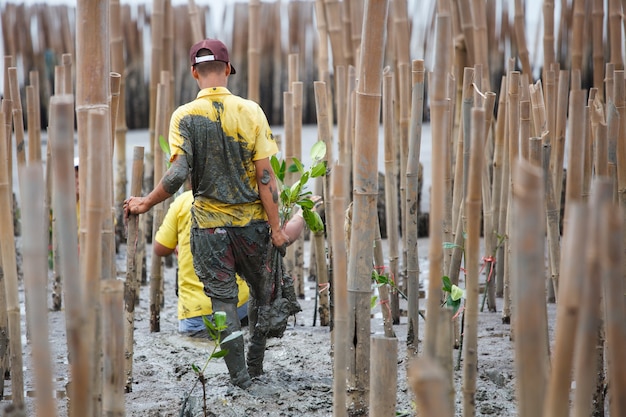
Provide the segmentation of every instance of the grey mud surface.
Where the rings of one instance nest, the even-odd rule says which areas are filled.
[[[224,417],[265,416],[332,416],[333,404],[332,379],[332,361],[329,329],[313,323],[315,283],[305,278],[306,298],[300,302],[304,310],[297,314],[297,321],[291,320],[283,338],[269,340],[264,366],[266,373],[256,384],[254,390],[244,391],[230,385],[224,360],[211,361],[206,369],[208,415]],[[125,395],[126,415],[139,417],[178,416],[183,398],[190,390],[196,379],[190,365],[204,366],[211,344],[179,336],[177,332],[176,311],[176,298],[174,291],[175,268],[164,268],[165,282],[165,306],[161,313],[161,332],[150,333],[149,312],[149,286],[142,286],[140,304],[135,314],[134,381],[132,392]],[[510,326],[502,324],[500,309],[498,313],[479,313],[478,375],[476,401],[476,416],[516,416],[513,343],[510,339]],[[59,416],[66,416],[68,403],[65,388],[67,381],[67,364],[64,313],[50,311],[49,318],[56,393]],[[397,387],[375,395],[396,395],[398,415],[415,415],[413,396],[406,380],[406,372],[409,362],[406,356],[406,320],[403,316],[400,324],[394,327],[398,341]],[[33,367],[30,346],[24,345],[25,380],[27,395],[28,416],[35,416],[33,396]],[[428,276],[428,239],[419,239],[421,279]],[[199,386],[193,391],[191,398],[192,411],[185,416],[201,417],[202,392]],[[460,417],[462,400],[461,371],[455,371],[456,415]],[[382,317],[378,305],[373,311],[372,334],[382,334]],[[122,244],[118,258],[118,271],[125,271],[125,248]],[[553,335],[554,305],[549,305],[551,337]],[[10,393],[10,381],[5,381],[5,395]],[[420,341],[424,334],[423,321],[418,332]],[[1,410],[11,402],[6,399],[0,402]],[[458,350],[454,350],[454,360],[456,365]],[[308,240],[305,244],[305,253],[308,253]],[[426,305],[422,298],[421,309]]]

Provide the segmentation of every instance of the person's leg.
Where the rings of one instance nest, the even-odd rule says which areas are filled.
[[[250,337],[247,355],[247,365],[248,371],[251,377],[257,377],[264,373],[263,368],[263,363],[266,346],[266,337],[257,330],[255,331],[257,321],[258,313],[256,306],[256,302],[254,299],[250,299],[249,304],[248,317],[249,321]]]
[[[243,335],[241,332],[239,336],[220,344],[221,349],[229,351],[224,357],[230,376],[231,382],[235,385],[246,390],[252,383],[246,366],[244,350],[244,340]],[[231,299],[220,299],[212,298],[214,312],[222,311],[226,313],[227,329],[221,332],[221,339],[223,340],[233,333],[241,330],[240,323],[237,312],[237,298]]]
[[[205,293],[211,298],[214,312],[222,311],[226,313],[226,322],[227,328],[221,332],[221,341],[241,329],[240,322],[237,312],[238,288],[235,277],[234,260],[230,235],[224,228],[206,229],[191,228],[191,249],[194,261],[194,270],[204,285]],[[245,362],[243,334],[231,340],[221,343],[221,348],[228,351],[224,359],[229,371],[231,383],[245,389],[252,384]]]
[[[253,377],[263,374],[263,362],[266,345],[266,337],[256,327],[258,319],[258,307],[270,304],[271,288],[268,257],[268,252],[271,244],[268,223],[257,223],[252,225],[233,231],[233,248],[237,271],[248,283],[250,290],[250,296],[248,312],[248,323],[250,335],[247,357],[248,373]]]

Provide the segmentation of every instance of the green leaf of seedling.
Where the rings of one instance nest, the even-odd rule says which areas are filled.
[[[461,246],[454,244],[456,243],[450,242],[444,242],[443,244],[443,248],[446,249],[451,249],[456,248]]]
[[[293,158],[293,163],[292,167],[294,164],[296,168],[296,171],[289,171],[292,172],[298,172],[303,173],[304,171],[304,167],[302,163],[298,158],[294,157]]]
[[[221,351],[217,351],[211,354],[210,357],[212,359],[216,359],[221,358],[227,355],[228,354],[228,350],[224,349],[219,350]]]
[[[163,135],[160,135],[159,137],[159,141],[160,147],[163,152],[168,158],[168,160],[171,153],[171,151],[169,146],[169,142],[165,139]]]
[[[205,326],[209,331],[217,331],[217,329],[214,323],[205,316],[202,316],[202,319]]]
[[[371,299],[371,309],[372,309],[376,306],[378,297],[376,296],[372,296]]]
[[[450,293],[450,298],[454,301],[460,301],[460,299],[465,297],[465,291],[459,287],[453,284]]]
[[[274,154],[270,159],[270,163],[275,175],[278,179],[282,181],[283,179],[282,177],[281,179],[280,171],[281,165],[278,159]]]
[[[312,146],[310,156],[314,163],[316,163],[322,160],[326,154],[326,144],[322,141],[318,141]]]
[[[223,330],[227,328],[227,324],[226,323],[227,317],[225,312],[223,311],[215,311],[213,315],[215,326],[217,330]]]
[[[446,300],[446,305],[453,310],[454,313],[457,314],[456,313],[460,307],[461,301],[462,300],[453,300],[452,297],[448,297]]]
[[[452,286],[450,278],[447,276],[443,276],[442,279],[443,285],[442,290],[449,293],[452,291]]]
[[[320,232],[324,230],[324,225],[322,220],[319,214],[308,209],[304,209],[302,214],[305,221],[307,225],[312,232]]]
[[[303,173],[299,181],[302,187],[303,186],[308,182],[310,175],[310,174],[308,171]]]
[[[308,209],[311,210],[314,206],[315,203],[310,199],[306,198],[307,199],[302,199],[297,202],[296,204],[297,204],[304,209]]]
[[[281,191],[280,199],[282,203],[289,201],[291,197],[291,189],[287,187]]]
[[[200,373],[200,369],[197,365],[193,364],[191,366],[193,371],[197,373],[198,374]]]
[[[302,185],[300,182],[296,182],[291,186],[289,194],[289,205],[291,205],[295,203],[299,198],[300,190],[301,192]]]
[[[240,331],[235,331],[222,340],[221,343],[222,344],[235,339],[242,336],[244,332]]]
[[[314,178],[324,175],[325,175],[326,171],[326,163],[324,162],[320,162],[320,163],[312,167],[310,171],[311,171],[311,177]]]

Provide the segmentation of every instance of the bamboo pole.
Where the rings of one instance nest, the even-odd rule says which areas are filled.
[[[409,79],[409,66],[408,62],[402,62],[398,64],[398,124],[397,128],[398,138],[400,186],[400,203],[399,210],[401,218],[402,250],[402,274],[403,280],[402,287],[407,290],[408,247],[406,226],[408,222],[406,208],[407,191],[406,176],[409,148],[409,131],[411,108],[410,110],[411,90]]]
[[[128,221],[127,256],[127,261],[126,278],[124,291],[125,313],[125,331],[124,342],[125,350],[124,354],[125,360],[125,393],[132,392],[133,376],[134,336],[134,309],[138,302],[139,294],[139,281],[140,277],[137,272],[137,264],[139,260],[137,257],[137,243],[140,238],[139,233],[139,215],[134,215],[130,214]],[[133,150],[133,159],[130,195],[140,195],[142,183],[144,164],[143,166],[144,152],[143,147],[135,146]]]
[[[466,296],[464,316],[463,371],[463,416],[475,416],[475,398],[477,373],[478,337],[479,283],[480,233],[480,222],[476,221],[481,215],[481,201],[482,171],[484,148],[485,124],[485,111],[481,108],[473,108],[471,114],[470,157],[468,163],[467,193],[465,195],[465,211],[468,218],[473,220],[467,222],[466,259]]]
[[[604,312],[604,324],[606,331],[606,350],[608,382],[609,386],[609,405],[610,415],[623,415],[626,411],[626,397],[620,394],[626,391],[626,365],[621,358],[623,348],[626,344],[626,318],[624,314],[624,301],[623,268],[622,237],[623,219],[613,204],[606,204],[602,209],[601,217],[605,219],[600,230],[600,262],[604,266],[602,271]]]
[[[526,40],[525,27],[525,21],[524,4],[522,0],[515,0],[515,12],[514,16],[515,34],[515,38],[517,43],[518,53],[522,68],[522,73],[532,76],[532,70],[530,64],[529,53]]]
[[[510,236],[514,218],[511,214],[512,192],[515,187],[515,179],[512,173],[516,162],[519,157],[519,132],[520,110],[519,96],[520,78],[520,73],[516,71],[509,72],[507,93],[509,100],[507,107],[508,143],[508,158],[509,180],[507,185],[504,186],[508,188],[507,194],[508,196],[506,208],[506,234]],[[511,319],[511,300],[510,273],[511,271],[509,258],[511,253],[516,250],[509,238],[506,245],[503,295],[504,301],[503,305],[502,318],[503,323],[509,323]]]
[[[474,23],[472,17],[472,9],[469,1],[456,1],[460,23],[460,27],[466,51],[467,61],[465,64],[468,67],[473,67],[476,62],[475,58],[476,56],[476,47],[474,37]]]
[[[248,51],[247,55],[248,59],[248,98],[260,104],[260,61],[261,51],[260,12],[261,4],[260,0],[250,0],[248,8],[249,9],[248,32]]]
[[[608,34],[610,49],[610,63],[615,65],[615,69],[619,70],[624,69],[624,65],[622,53],[622,44],[623,40],[622,29],[622,14],[618,0],[608,0]]]
[[[122,29],[122,16],[120,0],[112,0],[110,4],[111,22],[111,70],[120,75],[119,94],[119,101],[117,115],[115,122],[115,129],[113,135],[116,160],[115,165],[116,180],[114,189],[115,195],[114,199],[116,224],[115,225],[115,234],[118,240],[122,241],[124,237],[124,223],[123,202],[126,197],[128,184],[126,162],[126,135],[127,131],[126,114],[126,64],[124,61],[124,41]]]
[[[553,177],[553,181],[555,189],[555,195],[557,199],[557,206],[560,217],[561,203],[561,199],[563,187],[563,166],[565,147],[567,119],[568,103],[569,98],[568,94],[569,90],[569,72],[562,69],[559,73],[557,93],[556,126],[553,148],[553,152],[551,158],[551,170]]]
[[[332,123],[330,120],[329,113],[326,83],[322,81],[316,81],[314,84],[316,110],[319,129],[319,140],[323,141],[326,145],[327,152],[324,158],[327,163],[334,160],[333,155],[332,133],[331,129]],[[317,264],[317,275],[319,279],[318,286],[321,288],[327,286],[329,281],[329,275],[326,251],[324,247],[324,231],[314,233],[315,245],[316,250],[315,257]],[[330,190],[330,183],[331,179],[328,173],[321,179],[325,213],[330,213],[332,209],[332,202]],[[320,321],[321,325],[328,325],[329,321],[325,324],[322,323],[322,311],[326,310],[328,316],[328,291],[324,294],[320,294]],[[332,230],[332,219],[328,215],[326,218],[326,230]],[[328,259],[332,260],[332,242],[328,240]]]
[[[505,236],[506,232],[506,210],[508,194],[508,141],[506,140],[507,122],[506,108],[507,102],[506,98],[508,94],[506,92],[508,82],[505,75],[501,81],[500,94],[495,132],[494,163],[493,199],[496,231],[499,236]],[[504,279],[504,252],[505,244],[501,244],[496,251],[496,296],[502,297],[503,293]]]
[[[334,303],[334,322],[333,335],[335,345],[333,367],[333,417],[347,417],[347,401],[346,388],[349,345],[348,334],[348,321],[349,317],[347,285],[347,270],[346,247],[343,228],[337,226],[344,223],[344,214],[347,204],[347,173],[343,164],[335,164],[333,168],[332,183],[332,203],[333,211],[328,213],[331,217],[331,223],[336,226],[330,229],[332,244],[336,254],[333,267]]]
[[[614,73],[614,90],[613,94],[614,104],[614,110],[618,117],[613,122],[615,127],[617,127],[615,136],[616,140],[617,190],[619,207],[623,217],[626,212],[626,121],[626,81],[624,78],[625,72],[622,70],[616,70]],[[624,239],[626,239],[626,231],[624,231]],[[624,260],[626,263],[626,256]]]
[[[88,115],[88,168],[86,201],[80,205],[85,206],[86,222],[85,246],[81,246],[81,254],[90,262],[81,262],[80,273],[84,278],[82,290],[82,301],[85,318],[85,332],[87,340],[84,346],[85,359],[89,361],[89,388],[88,392],[92,400],[90,407],[91,412],[100,414],[101,402],[101,353],[100,302],[100,282],[105,264],[103,257],[103,238],[102,227],[105,213],[108,209],[107,202],[106,183],[108,178],[104,164],[110,160],[107,156],[110,150],[110,144],[105,140],[101,140],[103,133],[108,134],[110,126],[110,117],[107,109],[92,109]]]
[[[531,104],[528,100],[522,100],[519,102],[520,110],[519,130],[520,152],[520,158],[528,160],[531,158],[530,151],[530,140],[533,136],[531,132],[534,129],[531,129],[531,114],[530,110]]]
[[[24,139],[24,127],[22,102],[20,96],[18,79],[17,74],[17,68],[11,66],[8,70],[11,91],[12,107],[12,114],[15,137],[16,152],[18,168],[18,181],[19,179],[19,168],[26,164],[26,147]]]
[[[604,212],[600,209],[612,199],[612,186],[608,180],[597,178],[594,182],[593,189],[594,195],[590,202],[590,219],[587,220],[586,239],[588,243],[585,254],[586,260],[586,278],[583,282],[580,303],[580,312],[575,342],[574,361],[574,379],[576,383],[575,394],[573,400],[572,416],[579,417],[591,415],[595,407],[591,408],[598,380],[597,357],[596,351],[598,340],[599,330],[602,325],[600,307],[601,303],[602,277],[603,267],[600,262],[600,231],[606,218],[601,217]]]
[[[586,233],[586,221],[589,215],[588,206],[579,202],[573,202],[569,210],[571,227],[563,235],[562,258],[569,261],[563,264],[562,272],[563,280],[558,289],[558,297],[552,367],[550,371],[543,412],[543,417],[567,417],[569,413],[571,371],[573,363],[574,351],[573,347],[576,337],[578,318],[580,313],[582,293],[587,261],[584,255],[586,244],[584,237]]]
[[[393,72],[387,67],[383,73],[383,111],[384,157],[385,179],[385,202],[386,224],[388,248],[388,264],[390,276],[397,285],[399,276],[398,221],[398,184],[396,172],[397,161],[396,144],[396,137],[394,130],[393,81]],[[400,320],[399,309],[399,295],[397,289],[392,289],[390,305],[393,323],[398,324]]]
[[[429,253],[429,280],[426,316],[425,341],[424,351],[426,355],[435,356],[437,327],[442,271],[442,241],[443,231],[441,227],[444,199],[444,164],[432,164],[432,183],[431,206],[429,219],[430,227],[429,234],[430,238]],[[451,19],[449,14],[440,14],[437,18],[437,49],[433,69],[431,102],[432,130],[432,137],[439,139],[432,142],[432,161],[443,161],[447,154],[448,122],[444,116],[448,108],[446,90],[446,74],[449,69],[451,60],[449,54],[451,42]]]
[[[583,28],[585,17],[585,0],[573,0],[573,9],[571,33],[571,59],[572,65],[571,67],[572,71],[582,71],[583,51],[583,40],[584,28]]]
[[[554,27],[554,11],[555,7],[554,0],[544,0],[542,9],[543,13],[543,27],[544,31],[543,40],[543,61],[545,70],[549,70],[551,64],[556,62],[555,48]]]
[[[457,147],[454,174],[454,185],[452,205],[452,224],[455,229],[454,236],[454,246],[451,252],[450,268],[447,273],[452,283],[458,286],[463,255],[465,223],[464,209],[462,202],[466,194],[468,162],[470,143],[471,121],[471,109],[473,105],[473,91],[472,84],[474,81],[474,68],[465,68],[463,80],[463,101],[461,111],[461,126],[457,140]]]
[[[389,338],[395,338],[396,336],[393,327],[393,319],[390,307],[390,299],[389,295],[390,291],[389,285],[385,284],[377,285],[377,290],[379,298],[379,303],[383,318],[384,337]],[[377,273],[381,275],[386,274],[384,273],[390,274],[389,270],[386,270],[384,263],[383,247],[380,230],[380,225],[378,222],[378,215],[377,218],[377,229],[375,232],[375,237],[373,247],[374,267]],[[390,275],[389,279],[394,279]],[[373,353],[372,353],[372,357],[376,357]]]
[[[293,152],[292,157],[296,157],[302,161],[302,126],[303,104],[303,82],[299,81],[298,62],[298,54],[292,54],[294,63],[289,67],[294,69],[295,78],[293,82],[290,86],[293,94],[293,106],[292,110],[293,114]],[[304,295],[304,234],[301,233],[295,242],[289,246],[287,250],[292,249],[294,258],[294,267],[292,272],[294,280],[299,283],[298,286]],[[295,176],[293,182],[295,182]]]
[[[349,382],[353,390],[350,394],[353,411],[367,410],[370,385],[367,363],[370,356],[369,340],[370,336],[371,258],[371,248],[375,233],[376,202],[378,191],[377,147],[381,97],[383,46],[387,8],[387,1],[367,1],[364,14],[362,50],[358,89],[356,93],[355,155],[360,157],[354,160],[354,205],[352,230],[356,232],[350,245],[350,257],[348,279],[350,316],[348,338],[354,342],[354,351],[350,351],[350,367]]]
[[[593,74],[593,87],[597,88],[603,98],[602,90],[603,92],[604,74],[604,46],[603,39],[604,33],[603,29],[604,15],[603,0],[592,0],[592,14],[591,18],[592,22],[592,27],[591,34],[592,38]]]
[[[191,36],[194,42],[196,42],[204,38],[202,29],[201,24],[200,16],[196,5],[194,0],[188,0],[188,9],[189,17],[191,28]]]
[[[8,155],[4,146],[0,146],[0,166],[4,167],[0,171],[0,241],[0,246],[4,276],[4,290],[6,294],[6,308],[8,323],[9,351],[11,374],[11,391],[13,404],[19,409],[24,408],[24,389],[22,349],[20,326],[20,311],[18,291],[18,283],[16,259],[16,249],[14,243],[14,232],[11,202],[11,185],[8,181]],[[3,129],[0,133],[0,143],[5,143],[5,133]]]
[[[482,175],[482,193],[483,221],[484,225],[483,232],[485,247],[484,268],[487,273],[485,293],[489,311],[494,313],[496,309],[495,274],[495,251],[498,245],[498,239],[495,220],[497,220],[496,213],[494,209],[494,200],[492,190],[493,181],[489,178],[492,167],[493,156],[495,156],[495,148],[494,139],[490,133],[495,105],[496,95],[494,92],[487,92],[484,106],[485,112],[485,130],[486,140],[491,144],[485,147],[485,151]],[[484,301],[480,309],[481,313],[483,311]],[[488,152],[488,148],[494,149],[493,152]]]
[[[56,220],[55,224],[59,232],[58,239],[60,251],[60,260],[59,267],[61,276],[66,277],[63,292],[65,303],[66,328],[68,343],[68,355],[70,359],[70,381],[69,398],[73,399],[69,415],[73,417],[86,415],[87,409],[87,370],[81,360],[82,345],[88,341],[83,332],[85,323],[82,307],[82,280],[79,272],[76,194],[75,174],[73,165],[74,145],[74,100],[72,95],[52,96],[50,103],[50,116],[49,139],[51,146],[53,177],[55,191],[52,202]]]
[[[370,371],[372,383],[370,393],[370,404],[371,404],[369,416],[374,417],[387,417],[395,414],[396,406],[396,395],[397,379],[398,341],[395,337],[379,336],[371,336],[371,348]],[[381,395],[384,391],[385,395]]]
[[[573,90],[570,94],[569,127],[571,141],[568,156],[567,182],[564,219],[563,226],[565,230],[568,226],[568,205],[574,201],[582,201],[582,183],[584,154],[583,150],[585,127],[585,114],[584,110],[585,102],[585,91],[581,90]]]
[[[474,36],[473,34],[475,53],[475,63],[481,65],[483,69],[481,85],[483,91],[492,91],[491,85],[489,60],[488,53],[488,48],[489,44],[488,39],[488,31],[486,5],[484,1],[480,0],[473,0],[472,2],[474,29]]]
[[[103,416],[110,417],[125,417],[124,380],[124,317],[123,312],[124,290],[124,281],[116,279],[102,280],[102,324],[104,345],[103,349],[104,359],[103,380],[105,381],[102,398],[103,410]]]
[[[408,380],[412,390],[415,395],[418,415],[425,417],[447,417],[453,415],[453,410],[449,398],[447,390],[445,374],[441,366],[433,358],[426,355],[415,359],[410,363],[408,371]]]
[[[407,274],[406,275],[408,294],[408,314],[407,345],[414,349],[413,354],[417,354],[417,344],[419,333],[419,278],[420,274],[418,256],[419,178],[419,161],[421,145],[422,126],[424,99],[424,60],[414,60],[412,64],[412,88],[411,113],[408,140],[408,153],[406,167],[406,194],[405,217]]]
[[[515,305],[519,312],[514,319],[515,335],[515,360],[517,396],[520,417],[538,416],[542,413],[546,384],[546,376],[548,371],[547,340],[545,307],[544,229],[545,231],[542,173],[540,167],[535,167],[522,160],[516,160],[513,174],[516,186],[512,189],[512,214],[515,219],[516,227],[512,228],[510,238],[515,251],[511,256],[511,278],[514,288]]]
[[[150,281],[150,332],[160,332],[160,318],[161,300],[163,296],[161,288],[163,279],[163,259],[159,256],[152,256],[151,260]],[[167,116],[167,104],[169,100],[167,84],[159,83],[157,87],[156,109],[155,140],[159,141],[161,137],[167,137],[167,132],[165,127],[165,123]],[[158,143],[153,145],[154,151],[154,177],[156,181],[160,181],[165,171],[165,163],[163,151]],[[152,238],[154,238],[163,220],[164,214],[164,201],[154,206]]]
[[[34,161],[23,169],[23,180],[21,190],[23,206],[23,214],[28,221],[24,222],[24,238],[22,251],[24,259],[24,283],[28,290],[30,302],[26,311],[31,330],[32,357],[35,373],[36,410],[37,416],[56,417],[56,402],[52,395],[53,391],[53,377],[48,334],[46,277],[47,279],[47,230],[45,226],[45,214],[44,207],[41,203],[41,196],[44,192],[43,166],[40,160]]]

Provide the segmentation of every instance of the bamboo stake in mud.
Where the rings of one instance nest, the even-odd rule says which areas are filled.
[[[334,324],[333,335],[335,347],[334,351],[333,374],[333,417],[347,417],[347,400],[346,389],[348,358],[348,354],[350,347],[348,337],[348,316],[347,269],[346,248],[343,227],[338,227],[344,223],[344,214],[347,204],[346,194],[348,190],[346,178],[347,174],[344,166],[336,163],[333,168],[332,185],[333,211],[328,213],[331,217],[331,224],[337,225],[330,229],[332,245],[337,255],[333,258],[334,314]]]
[[[506,211],[508,195],[508,183],[509,179],[508,164],[508,141],[506,140],[507,122],[506,108],[507,102],[506,98],[507,94],[507,77],[503,76],[501,81],[500,94],[496,124],[494,150],[493,208],[495,219],[495,227],[496,233],[500,236],[506,236]],[[496,296],[502,297],[504,284],[504,252],[505,244],[500,244],[496,250],[496,280],[495,284],[496,292]]]
[[[163,295],[161,290],[163,279],[163,258],[158,256],[151,257],[150,292],[150,332],[160,332],[160,316],[161,302]],[[159,141],[161,137],[167,137],[167,132],[165,127],[167,115],[168,91],[167,85],[163,83],[159,83],[157,87],[157,100],[155,134],[155,140]],[[160,181],[165,171],[165,156],[159,144],[155,142],[154,147],[154,173],[156,181]],[[164,214],[164,201],[155,205],[153,215],[153,228],[152,233],[154,238],[163,220]]]
[[[441,225],[443,217],[445,195],[444,174],[444,163],[432,163],[432,183],[431,204],[429,220],[429,234],[430,238],[429,253],[429,280],[427,300],[425,335],[424,340],[425,344],[424,349],[425,354],[434,357],[436,353],[437,326],[439,317],[439,304],[441,292],[443,232]],[[451,61],[449,53],[451,42],[451,19],[449,14],[438,14],[437,19],[436,39],[437,43],[432,80],[431,109],[433,142],[432,147],[432,161],[442,161],[448,156],[447,147],[449,134],[448,121],[445,115],[448,108],[446,89],[446,75],[449,70]]]
[[[474,41],[475,57],[474,63],[481,65],[483,69],[482,74],[482,81],[481,86],[484,91],[492,91],[490,78],[488,50],[487,17],[486,6],[484,1],[478,0],[472,0],[472,6],[473,12],[472,14],[474,26],[474,33],[473,37]]]
[[[297,80],[298,69],[297,60],[298,54],[293,54],[294,60],[293,66],[296,79],[291,86],[293,97],[293,133],[292,140],[293,152],[292,156],[296,157],[302,161],[302,118],[303,96],[303,83]],[[294,279],[302,290],[302,294],[304,294],[304,235],[302,232],[293,244],[288,247],[287,252],[292,249],[294,256],[294,267],[291,272]]]
[[[568,205],[574,201],[582,201],[582,184],[584,153],[583,149],[585,130],[585,91],[581,90],[573,90],[570,94],[569,127],[571,142],[568,155],[567,184],[566,192],[565,209],[563,225],[565,231],[568,226]]]
[[[413,355],[417,354],[417,342],[419,338],[419,281],[418,242],[419,202],[418,198],[419,192],[419,159],[420,155],[424,98],[424,60],[414,60],[412,64],[412,87],[411,112],[408,141],[408,153],[406,167],[406,198],[405,211],[406,250],[407,272],[406,276],[408,297],[408,314],[407,345],[413,349]]]
[[[588,243],[585,254],[586,260],[586,276],[582,284],[579,319],[576,333],[574,357],[574,378],[576,385],[573,406],[572,416],[579,417],[592,415],[592,404],[598,380],[597,358],[596,349],[598,341],[599,330],[602,326],[600,306],[601,305],[602,275],[605,271],[603,266],[600,262],[602,244],[600,240],[600,229],[605,227],[606,218],[602,208],[612,200],[612,185],[608,179],[599,177],[594,180],[593,191],[594,195],[590,201],[590,219],[587,219],[587,226],[585,239]]]
[[[139,233],[139,215],[130,214],[128,220],[127,257],[126,279],[124,290],[125,314],[125,333],[124,342],[125,350],[124,354],[125,360],[125,393],[132,392],[133,378],[134,334],[134,309],[138,302],[139,294],[139,281],[140,277],[137,273],[137,264],[139,260],[137,257],[137,243],[140,238]],[[141,191],[144,165],[143,166],[144,152],[144,148],[135,146],[133,150],[133,159],[130,195],[140,195]]]
[[[63,290],[69,358],[77,358],[70,360],[70,382],[69,397],[73,399],[70,413],[71,417],[84,416],[87,411],[88,386],[85,381],[88,376],[78,353],[83,351],[82,345],[88,341],[83,332],[85,323],[82,307],[82,280],[79,272],[78,249],[78,236],[75,171],[73,166],[74,144],[74,100],[72,95],[52,96],[50,103],[50,116],[49,139],[51,146],[52,164],[54,181],[53,210],[55,214],[60,254],[59,268],[61,276],[65,277],[65,284]]]
[[[111,70],[120,75],[119,92],[119,101],[113,136],[116,160],[115,165],[115,184],[114,191],[115,195],[114,200],[116,224],[115,225],[115,234],[118,240],[123,242],[124,234],[124,223],[123,202],[126,197],[127,191],[126,140],[127,125],[126,120],[126,64],[124,61],[124,41],[121,24],[122,18],[120,0],[112,0],[110,4],[111,24],[110,40],[111,48]]]
[[[371,341],[372,348],[371,350],[370,369],[372,385],[370,392],[370,404],[371,404],[369,416],[374,417],[387,417],[395,414],[396,406],[396,401],[398,346],[398,341],[395,337],[377,336],[372,336]]]
[[[527,161],[517,160],[514,167],[515,187],[512,194],[512,215],[516,222],[510,233],[511,242],[516,251],[511,254],[511,280],[514,287],[513,294],[517,311],[513,324],[515,328],[515,366],[517,377],[516,387],[520,417],[540,416],[542,412],[546,385],[546,376],[548,371],[547,340],[545,307],[545,275],[544,258],[545,254],[543,184],[541,168],[533,166]]]
[[[608,33],[610,49],[610,63],[614,64],[616,70],[624,69],[624,65],[622,53],[623,44],[622,25],[622,11],[618,0],[608,0]],[[622,0],[622,7],[624,2]]]
[[[582,71],[583,51],[583,46],[584,42],[583,37],[584,33],[585,9],[586,0],[573,0],[573,5],[571,35],[571,53],[572,71]]]
[[[622,236],[623,220],[613,204],[606,204],[602,209],[601,217],[605,219],[600,230],[600,262],[604,267],[602,272],[603,288],[604,316],[606,333],[606,350],[609,391],[609,409],[611,415],[624,415],[626,411],[626,396],[620,394],[626,391],[626,363],[622,360],[623,348],[626,344],[626,318],[624,312],[624,297],[622,249]]]
[[[379,297],[379,305],[380,305],[383,318],[383,325],[385,337],[392,338],[396,337],[393,327],[393,319],[390,304],[390,289],[388,284],[376,285]],[[374,267],[377,273],[381,275],[388,274],[390,282],[393,278],[388,270],[385,273],[384,259],[381,235],[380,230],[380,225],[377,218],[377,229],[375,232],[375,236],[373,248],[374,262]]]
[[[320,297],[319,311],[320,315],[320,325],[325,326],[330,324],[329,297],[329,277],[325,244],[324,231],[313,232],[313,238],[315,253],[316,267],[318,282],[318,289]],[[324,158],[328,162],[333,160],[332,155],[332,133],[330,129],[331,125],[329,119],[327,103],[326,84],[320,81],[314,82],[316,110],[319,129],[319,140],[323,141],[326,145],[327,152]],[[318,180],[322,182],[322,189],[325,213],[329,213],[332,209],[332,202],[330,196],[329,182],[330,180],[328,174]],[[330,216],[326,216],[326,226],[327,230],[332,230],[332,225],[330,221]],[[329,242],[328,249],[329,259],[332,259],[332,247]]]
[[[23,368],[22,349],[20,325],[20,311],[18,289],[18,281],[16,259],[16,251],[14,243],[14,232],[11,202],[11,185],[8,181],[7,156],[6,147],[0,145],[0,242],[3,242],[0,246],[4,276],[4,290],[6,294],[6,307],[8,322],[9,348],[10,355],[12,403],[20,410],[24,405],[24,389]],[[0,130],[0,143],[5,143],[5,130]]]
[[[463,372],[463,416],[475,416],[475,398],[477,371],[478,341],[479,280],[480,238],[480,222],[476,220],[481,217],[481,204],[482,170],[484,149],[485,117],[485,111],[481,108],[474,108],[471,113],[471,141],[467,185],[467,193],[465,197],[465,211],[468,218],[473,220],[467,222],[466,259],[466,298],[464,315]]]
[[[24,133],[23,112],[20,95],[17,74],[17,68],[13,67],[8,69],[10,83],[12,103],[12,112],[15,135],[16,152],[18,168],[26,164],[26,153],[24,137]],[[19,178],[19,168],[18,170],[18,180]]]
[[[532,73],[529,56],[528,48],[526,43],[525,24],[524,17],[525,17],[523,0],[515,0],[515,14],[514,18],[515,26],[515,38],[517,43],[519,59],[520,59],[523,73],[530,76]]]
[[[408,371],[408,380],[412,390],[416,397],[416,404],[419,416],[428,417],[448,417],[454,414],[447,390],[447,386],[445,374],[441,366],[431,357],[427,355],[415,359],[410,363]]]
[[[362,412],[368,409],[369,385],[369,374],[368,363],[370,355],[370,309],[372,258],[371,246],[374,241],[378,174],[377,161],[379,120],[381,101],[382,68],[385,26],[387,17],[387,1],[367,1],[365,9],[363,27],[363,39],[358,88],[356,95],[355,155],[360,156],[354,159],[354,204],[352,230],[356,232],[350,245],[350,258],[348,279],[350,316],[348,337],[354,345],[350,352],[349,364],[350,368],[349,382],[353,390],[350,394],[353,412]]]
[[[557,199],[557,207],[559,211],[559,218],[561,207],[561,198],[563,187],[563,166],[565,147],[569,91],[569,72],[562,69],[559,73],[557,89],[557,100],[555,132],[551,162],[551,170],[553,177],[553,182],[555,189],[555,195]]]
[[[508,136],[508,156],[509,180],[507,185],[504,186],[508,188],[507,195],[510,197],[507,199],[506,220],[506,234],[510,234],[514,217],[511,216],[511,197],[514,186],[515,177],[512,174],[516,161],[519,157],[519,133],[520,111],[520,73],[516,71],[510,71],[508,78],[508,86],[507,91],[508,97],[507,114]],[[509,323],[511,319],[511,314],[510,267],[509,258],[511,253],[516,250],[512,245],[511,239],[506,244],[505,256],[504,263],[505,262],[503,296],[504,300],[503,304],[502,319],[503,323]]]
[[[544,32],[543,41],[543,57],[544,67],[547,71],[553,62],[556,62],[555,48],[554,27],[554,8],[555,10],[554,0],[544,0],[543,5],[543,22],[544,24],[543,28]]]
[[[261,54],[260,45],[261,41],[260,22],[260,12],[261,4],[260,0],[249,0],[248,40],[248,89],[247,98],[258,103],[260,102],[260,58]]]
[[[580,202],[572,202],[569,212],[571,226],[563,235],[562,258],[569,261],[563,264],[562,281],[558,288],[558,297],[552,365],[549,376],[543,412],[543,417],[567,417],[569,413],[571,375],[574,353],[573,349],[581,304],[580,304],[586,267],[586,259],[584,255],[588,213],[588,206]]]
[[[124,380],[124,316],[123,312],[124,292],[124,281],[116,279],[102,280],[102,327],[104,344],[103,349],[104,359],[103,378],[104,382],[102,400],[103,416],[110,417],[125,417]]]
[[[495,251],[498,246],[498,238],[495,223],[496,218],[495,214],[492,191],[492,181],[489,177],[493,159],[491,153],[486,150],[491,147],[495,155],[495,148],[494,140],[490,134],[493,121],[493,112],[495,107],[496,93],[487,91],[484,105],[485,113],[485,139],[489,144],[485,146],[485,152],[482,173],[482,193],[483,221],[484,225],[483,232],[485,247],[484,267],[487,272],[486,286],[482,304],[480,310],[482,313],[485,299],[488,304],[488,308],[490,312],[496,312],[495,276]]]
[[[604,74],[604,45],[603,41],[604,33],[603,29],[604,15],[604,0],[593,0],[591,8],[592,8],[592,29],[591,31],[593,55],[593,87],[597,88],[603,98],[602,90],[603,92]]]
[[[32,356],[35,372],[35,380],[36,404],[37,416],[56,417],[56,402],[53,397],[53,378],[48,335],[47,290],[47,240],[44,216],[45,216],[44,206],[41,202],[41,197],[44,192],[43,167],[41,161],[34,161],[27,167],[22,168],[22,174],[23,178],[21,190],[24,217],[29,220],[24,223],[24,230],[23,253],[24,283],[28,290],[30,301],[27,307],[27,318],[30,323],[31,333]]]

